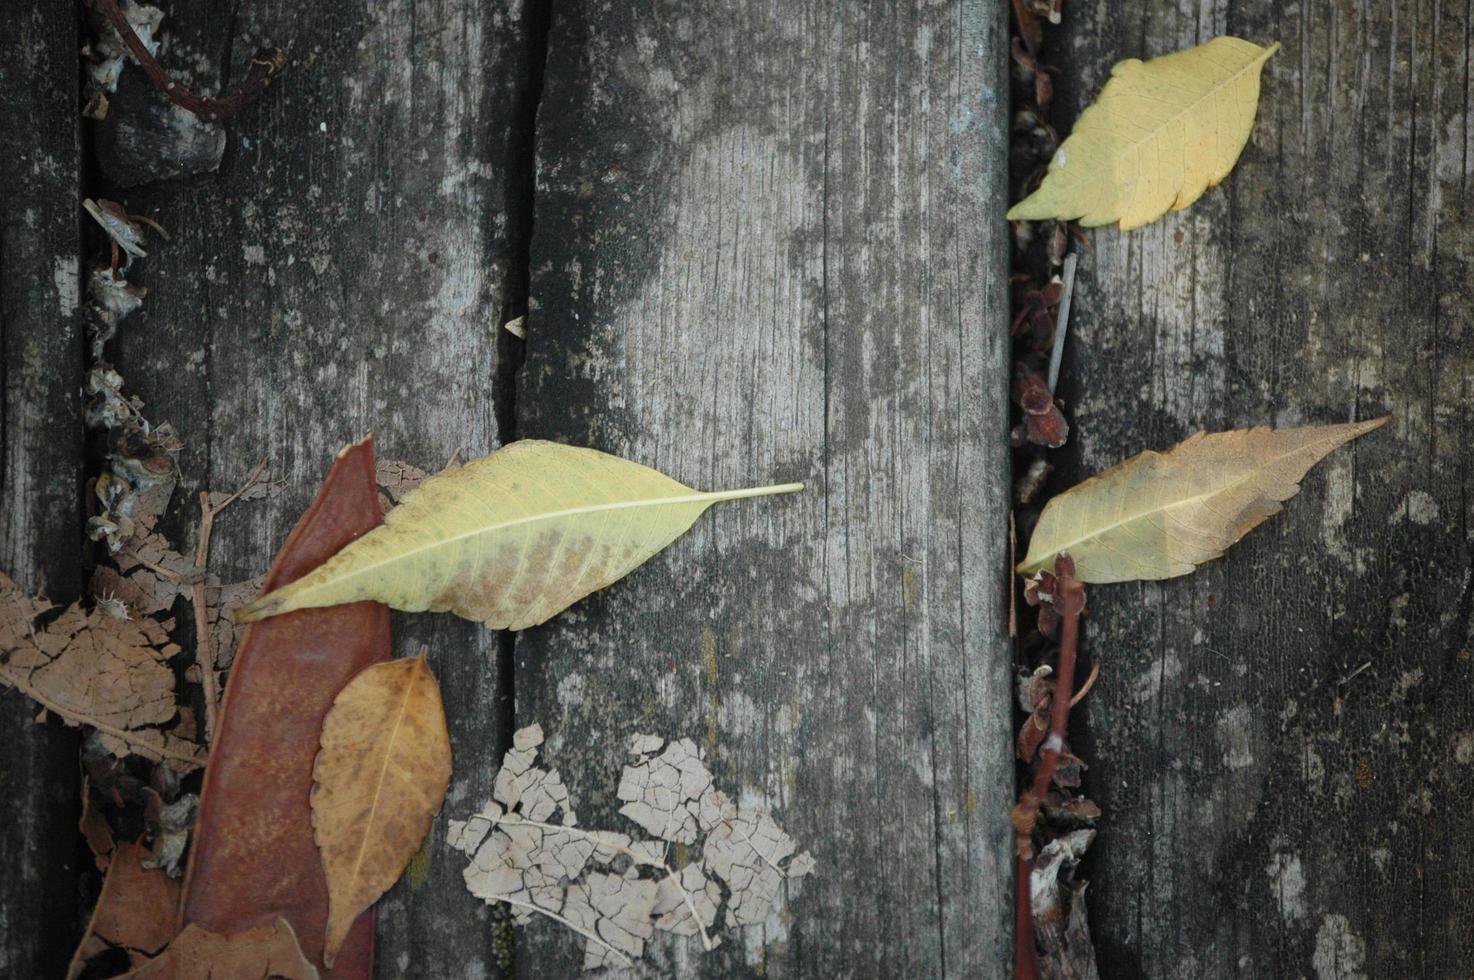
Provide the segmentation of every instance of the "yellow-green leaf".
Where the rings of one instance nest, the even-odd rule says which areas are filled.
[[[1090,583],[1169,578],[1193,571],[1199,564],[1217,557],[1252,528],[1282,509],[1281,503],[1299,491],[1299,481],[1312,466],[1340,445],[1386,423],[1388,416],[1364,422],[1277,430],[1258,428],[1192,436],[1165,454],[1147,450],[1049,500],[1031,539],[1028,554],[1017,570],[1023,575],[1050,568],[1058,555],[1066,551],[1074,561],[1077,578]]]
[[[443,801],[451,774],[451,750],[440,691],[423,653],[416,657],[376,664],[361,671],[341,690],[324,720],[311,797],[313,827],[328,887],[329,911],[325,932],[324,963],[330,967],[359,914],[392,886],[417,851]]]
[[[451,611],[494,628],[520,629],[541,623],[581,598],[628,574],[687,530],[708,507],[716,501],[797,491],[802,483],[711,493],[698,492],[652,469],[593,450],[530,440],[514,443],[486,457],[427,479],[386,516],[385,523],[351,544],[314,571],[236,611],[237,621],[248,622],[293,610],[372,599],[402,610]]]
[[[1184,209],[1229,173],[1249,139],[1258,104],[1262,66],[1280,45],[1262,47],[1235,37],[1219,37],[1199,46],[1146,61],[1130,59],[1117,63],[1097,100],[1081,114],[1068,139],[1056,151],[1040,189],[1008,211],[1009,220],[1076,219],[1088,227],[1118,221],[1123,230],[1147,224],[1171,209]]]

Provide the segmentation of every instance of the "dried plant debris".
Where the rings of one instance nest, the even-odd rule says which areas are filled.
[[[517,732],[496,779],[493,802],[466,820],[451,820],[449,843],[472,858],[464,874],[469,891],[490,903],[506,902],[518,924],[526,924],[537,913],[553,919],[585,937],[585,969],[633,964],[657,931],[700,938],[707,951],[716,947],[724,931],[765,921],[776,908],[784,885],[812,873],[815,863],[807,852],[796,854],[796,845],[764,809],[740,805],[717,790],[693,740],[683,739],[668,743],[656,735],[634,735],[629,745],[634,761],[623,769],[617,793],[623,814],[656,839],[639,839],[625,833],[580,829],[569,793],[558,772],[535,764],[544,732],[535,724]],[[686,863],[673,867],[672,850]]]
[[[174,935],[180,884],[163,871],[147,866],[145,850],[138,843],[126,842],[119,845],[111,863],[86,931],[74,955],[67,974],[69,980],[83,975],[88,960],[110,949],[122,949],[136,963],[159,952]]]
[[[377,463],[375,479],[378,489],[382,509],[387,512],[399,503],[404,496],[419,486],[430,474],[406,462],[398,460],[382,460]]]
[[[231,935],[213,933],[193,923],[186,926],[157,958],[145,961],[125,976],[139,980],[202,980],[285,978],[289,980],[318,980],[319,972],[303,954],[294,931],[286,919],[278,918],[273,925],[264,925]]]
[[[1091,945],[1085,901],[1086,884],[1073,885],[1073,872],[1083,858],[1096,833],[1089,829],[1077,830],[1050,841],[1041,851],[1036,859],[1030,875],[1031,908],[1040,956],[1040,976],[1062,980],[1100,980]]]
[[[118,32],[101,12],[95,0],[87,0],[84,5],[96,40],[83,49],[86,66],[85,105],[83,111],[84,117],[101,120],[107,116],[109,108],[109,95],[115,91],[127,60],[131,60],[129,50]],[[150,54],[156,54],[159,46],[157,34],[164,17],[163,11],[158,7],[122,0],[121,9],[127,22],[140,42]]]
[[[68,723],[95,727],[110,750],[121,755],[129,751],[188,770],[203,763],[198,748],[168,727],[180,720],[174,694],[175,678],[167,663],[180,649],[168,640],[169,620],[120,618],[103,607],[87,612],[74,604],[47,621],[55,607],[46,600],[25,596],[10,579],[0,574],[0,682],[16,688]]]

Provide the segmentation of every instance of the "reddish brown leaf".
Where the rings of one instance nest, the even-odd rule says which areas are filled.
[[[337,694],[358,671],[391,655],[388,608],[366,602],[291,613],[254,624],[244,634],[225,693],[219,730],[206,774],[183,900],[183,921],[223,935],[272,924],[279,916],[289,922],[308,960],[321,967],[328,906],[327,886],[313,832],[309,802],[322,723]],[[268,592],[300,577],[381,522],[370,438],[341,451],[316,499],[286,541],[262,587]],[[371,977],[373,933],[371,910],[359,917],[327,977]]]

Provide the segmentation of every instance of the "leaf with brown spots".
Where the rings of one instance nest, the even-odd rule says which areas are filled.
[[[321,567],[237,611],[238,621],[249,622],[292,611],[372,599],[404,611],[451,611],[494,628],[520,629],[541,623],[583,597],[623,577],[678,538],[716,501],[791,492],[803,487],[795,484],[710,493],[698,492],[650,468],[589,449],[525,439],[483,458],[429,477],[386,516],[384,524],[353,542]]]
[[[451,750],[440,691],[422,650],[420,656],[370,666],[360,673],[339,693],[324,721],[311,798],[315,838],[320,850],[330,895],[323,962],[330,967],[355,918],[395,882],[420,846],[444,798],[451,773]]]

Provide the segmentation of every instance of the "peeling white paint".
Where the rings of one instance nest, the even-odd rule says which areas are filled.
[[[79,259],[75,256],[57,256],[55,262],[53,280],[56,290],[59,316],[70,318],[75,312],[80,302],[80,278]]]
[[[1366,960],[1366,945],[1363,939],[1352,931],[1349,921],[1344,915],[1331,914],[1326,916],[1317,932],[1313,963],[1317,980],[1367,980],[1367,975],[1364,971]]]
[[[1265,870],[1270,879],[1270,888],[1280,908],[1282,917],[1288,922],[1303,918],[1307,911],[1305,898],[1306,882],[1301,859],[1293,853],[1275,853]]]

